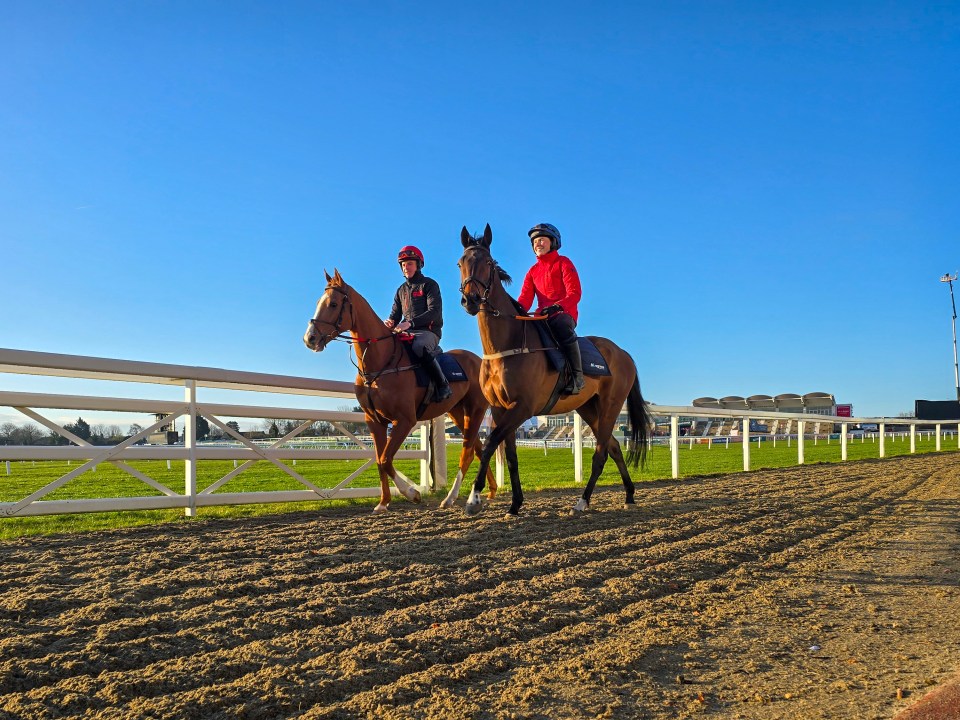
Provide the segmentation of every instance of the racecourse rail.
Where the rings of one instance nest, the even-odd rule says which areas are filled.
[[[183,401],[0,391],[0,407],[9,407],[75,444],[63,446],[0,446],[0,458],[10,475],[10,461],[39,460],[78,461],[79,465],[51,483],[14,502],[0,502],[0,517],[90,512],[181,508],[192,516],[200,506],[309,501],[380,496],[378,487],[350,487],[351,482],[376,462],[375,453],[369,442],[349,431],[342,423],[363,421],[363,413],[249,404],[202,403],[198,397],[199,388],[355,400],[354,384],[347,382],[204,367],[186,366],[0,348],[0,373],[37,375],[78,379],[180,386],[184,391]],[[750,470],[750,420],[781,419],[797,421],[797,463],[804,464],[805,434],[807,423],[840,424],[841,460],[847,460],[848,425],[856,422],[878,424],[879,457],[885,457],[886,425],[910,426],[910,453],[916,452],[917,425],[936,425],[936,451],[941,449],[942,426],[957,426],[956,438],[960,448],[960,419],[936,422],[904,418],[841,417],[812,414],[647,405],[652,416],[669,418],[672,478],[679,478],[680,417],[741,419],[743,433],[734,439],[742,445],[744,470]],[[162,418],[114,446],[93,446],[36,410],[74,410],[143,413]],[[112,463],[160,494],[139,497],[48,500],[42,499],[104,461]],[[430,492],[446,485],[446,441],[443,418],[419,425],[419,449],[399,451],[397,459],[420,459],[419,489]],[[215,492],[260,459],[269,462],[304,486],[302,490],[243,492]],[[294,470],[297,460],[365,459],[364,465],[347,475],[333,488],[319,488]],[[224,417],[285,419],[301,421],[295,429],[263,448],[220,420]],[[185,462],[184,493],[178,493],[127,464],[132,460],[176,460]],[[328,421],[355,444],[356,449],[309,448],[293,441],[316,421]],[[204,489],[197,491],[197,462],[204,460],[234,460],[235,469]],[[183,417],[184,440],[182,445],[137,445],[159,428]],[[236,441],[236,445],[214,446],[197,443],[196,418],[200,415]],[[573,441],[574,479],[582,483],[584,442],[580,417],[574,414]],[[502,484],[504,470],[498,455],[497,476]],[[694,443],[708,438],[683,438]],[[726,438],[709,438],[713,441],[730,441]]]

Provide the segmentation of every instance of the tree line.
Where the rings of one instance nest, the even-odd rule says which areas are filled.
[[[0,425],[0,445],[66,446],[73,443],[57,433],[30,422],[19,424],[7,422]],[[131,424],[124,434],[122,427],[115,424],[99,424],[91,425],[79,416],[76,422],[63,425],[64,429],[81,439],[93,445],[116,445],[141,432],[144,427],[136,423]],[[260,430],[241,432],[237,421],[230,421],[225,424],[235,431],[250,437],[280,438],[298,428],[302,421],[277,419],[263,419]],[[227,434],[198,414],[196,421],[196,433],[198,440],[208,440],[233,439]],[[297,437],[318,437],[342,435],[341,431],[328,422],[320,420],[314,423]],[[366,432],[365,423],[342,423],[350,432]],[[339,409],[359,411],[359,406]]]

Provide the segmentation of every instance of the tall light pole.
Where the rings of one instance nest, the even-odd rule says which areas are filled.
[[[956,331],[956,322],[957,316],[952,284],[958,278],[957,273],[951,276],[949,273],[942,276],[939,281],[949,283],[952,308],[953,353],[954,355],[955,379],[957,401],[960,402],[960,370],[958,370],[958,361]]]

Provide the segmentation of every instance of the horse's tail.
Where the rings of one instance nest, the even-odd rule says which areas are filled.
[[[639,375],[637,374],[627,400],[627,407],[629,423],[627,462],[635,468],[644,465],[646,458],[651,419],[647,409],[646,403],[642,395],[639,382]]]

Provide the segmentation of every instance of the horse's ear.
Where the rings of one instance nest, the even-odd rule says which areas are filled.
[[[332,278],[331,277],[324,268],[325,279],[326,277],[326,282],[329,284]]]
[[[334,276],[333,279],[335,283],[339,285],[343,285],[345,283],[344,282],[340,274],[338,269],[335,268]]]
[[[467,226],[463,226],[461,232],[461,243],[465,248],[469,247],[472,243],[473,239],[466,227]]]
[[[492,231],[488,222],[485,227],[482,240],[482,244],[488,249],[492,242]]]

